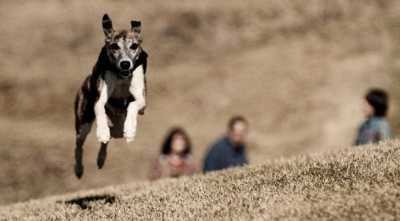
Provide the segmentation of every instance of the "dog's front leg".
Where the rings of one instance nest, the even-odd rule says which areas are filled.
[[[133,74],[129,91],[134,96],[135,100],[128,105],[126,119],[124,125],[124,138],[125,136],[127,142],[129,142],[133,141],[136,135],[137,121],[138,112],[143,108],[145,107],[144,86],[144,73],[143,68],[144,67],[140,66],[135,69],[135,70]]]
[[[98,99],[94,107],[96,118],[97,129],[96,133],[98,141],[102,143],[108,143],[110,139],[110,130],[108,126],[108,118],[106,114],[105,107],[107,101],[109,96],[110,89],[104,80],[101,80],[100,83],[99,90],[100,94]]]

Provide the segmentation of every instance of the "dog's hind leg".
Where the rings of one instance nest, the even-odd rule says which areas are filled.
[[[85,141],[87,136],[89,133],[91,129],[92,123],[84,123],[86,124],[82,124],[77,130],[76,139],[75,158],[75,167],[74,165],[75,175],[79,178],[81,178],[83,174],[84,169],[82,161],[83,155],[83,145]]]
[[[101,143],[101,145],[98,155],[97,159],[97,163],[98,169],[101,169],[104,165],[107,155],[107,149],[108,143]]]

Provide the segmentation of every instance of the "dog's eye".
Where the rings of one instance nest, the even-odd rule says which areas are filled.
[[[138,44],[134,43],[133,43],[130,48],[134,50],[136,50],[138,48]]]
[[[112,43],[114,44],[110,44],[112,45],[110,46],[112,50],[119,50],[120,48],[117,43]]]

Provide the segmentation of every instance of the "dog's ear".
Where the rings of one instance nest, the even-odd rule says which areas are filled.
[[[114,32],[113,28],[112,21],[110,17],[109,18],[108,14],[104,14],[104,15],[102,19],[102,25],[104,33],[107,38],[111,38],[112,36],[113,30]]]
[[[141,21],[133,20],[131,22],[131,29],[133,32],[140,33],[141,31]]]

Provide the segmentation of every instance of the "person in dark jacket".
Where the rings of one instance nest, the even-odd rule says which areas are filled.
[[[220,170],[227,168],[246,165],[248,162],[246,155],[246,140],[248,129],[248,122],[244,117],[240,116],[235,116],[229,121],[228,126],[228,130],[227,135],[218,140],[216,143],[212,145],[207,154],[205,160],[203,170],[205,172]]]
[[[391,138],[391,129],[389,123],[386,118],[387,111],[389,106],[388,97],[387,93],[381,89],[371,89],[365,97],[364,112],[366,119],[359,128],[357,137],[354,145],[362,145],[372,143],[376,143],[383,140]]]

